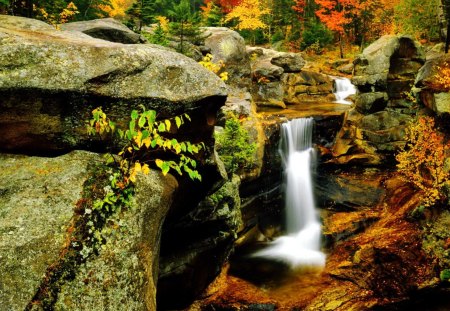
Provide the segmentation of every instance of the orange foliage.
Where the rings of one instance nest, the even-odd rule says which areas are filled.
[[[435,75],[435,82],[433,86],[435,88],[439,90],[446,91],[450,91],[450,64],[447,60],[442,65],[438,66],[437,67],[438,71]]]
[[[412,182],[416,187],[424,192],[423,203],[424,206],[431,206],[437,201],[445,197],[442,190],[445,184],[450,182],[450,173],[445,166],[446,155],[450,146],[446,143],[442,134],[436,130],[435,126],[434,119],[430,117],[420,117],[416,123],[411,124],[407,131],[407,143],[404,150],[397,154],[396,158],[398,162],[397,167],[405,182]]]
[[[358,1],[354,0],[315,0],[319,7],[319,8],[316,12],[316,14],[323,23],[331,30],[340,33],[344,33],[344,26],[351,23],[353,19],[351,17],[357,14],[357,11],[360,7]]]
[[[315,0],[319,7],[316,14],[319,18],[329,29],[342,35],[345,34],[350,37],[355,37],[362,34],[366,41],[374,39],[384,34],[392,33],[394,28],[393,23],[394,7],[400,0]],[[302,0],[296,0],[301,3]]]
[[[306,0],[294,0],[294,4],[292,7],[292,8],[297,14],[297,18],[301,21],[305,20],[304,19],[304,15],[306,4]]]

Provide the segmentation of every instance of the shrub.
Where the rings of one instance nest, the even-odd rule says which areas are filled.
[[[416,187],[424,192],[423,203],[424,206],[431,206],[446,196],[443,190],[446,183],[450,181],[450,172],[445,168],[446,152],[450,149],[442,134],[436,130],[435,126],[434,119],[430,117],[419,117],[417,122],[411,123],[406,134],[407,142],[403,150],[397,154],[396,158],[398,162],[397,167],[401,175],[406,182],[412,182]]]
[[[314,21],[305,24],[305,29],[302,34],[302,41],[300,47],[303,50],[314,44],[319,46],[322,49],[333,41],[333,36],[332,32],[325,27],[322,23]]]
[[[236,115],[230,113],[227,118],[223,132],[219,133],[216,133],[217,150],[221,159],[223,160],[227,172],[231,174],[235,173],[239,170],[252,167],[253,161],[253,157],[256,150],[256,143],[251,143],[249,134],[247,130],[243,128],[239,120]]]

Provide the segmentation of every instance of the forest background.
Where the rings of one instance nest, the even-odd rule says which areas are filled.
[[[346,51],[359,51],[382,35],[400,33],[410,35],[424,44],[445,40],[445,15],[450,16],[450,0],[71,0],[0,0],[0,13],[37,18],[55,25],[71,21],[77,21],[108,17],[114,17],[137,32],[141,32],[145,26],[153,25],[151,42],[164,45],[169,34],[190,36],[198,34],[197,28],[201,26],[225,26],[237,30],[251,45],[270,45],[275,49],[287,51],[304,51],[316,54],[320,54],[327,50],[337,50],[342,58]]]

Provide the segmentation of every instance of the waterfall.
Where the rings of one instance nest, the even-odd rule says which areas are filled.
[[[302,118],[290,121],[282,125],[281,132],[280,152],[284,166],[285,180],[285,195],[287,222],[287,235],[278,238],[272,242],[270,246],[254,254],[253,257],[262,257],[286,262],[294,269],[301,267],[323,267],[325,263],[325,254],[320,251],[321,226],[315,208],[313,192],[312,171],[315,163],[315,151],[312,146],[312,140],[313,118]]]
[[[352,103],[346,100],[345,99],[351,95],[356,94],[356,88],[351,82],[348,78],[335,78],[334,82],[335,86],[335,92],[334,94],[336,98],[336,103],[345,104],[350,104]]]

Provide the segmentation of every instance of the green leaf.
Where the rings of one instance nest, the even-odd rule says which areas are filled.
[[[141,140],[143,140],[149,137],[149,132],[148,130],[144,130],[143,132],[142,130],[142,135]]]
[[[144,126],[146,122],[147,121],[145,117],[141,115],[141,116],[138,121],[138,125],[140,128],[144,127]]]
[[[151,142],[151,148],[155,148],[157,143],[157,140],[155,139],[154,138]]]
[[[148,121],[149,125],[153,125],[156,119],[156,111],[152,110],[148,110],[147,113],[148,113],[147,116]]]
[[[131,118],[132,120],[136,120],[138,118],[139,114],[137,110],[132,110],[131,114]]]
[[[120,138],[123,139],[124,137],[124,131],[120,129],[117,130],[117,131]]]
[[[164,123],[160,123],[158,127],[158,131],[161,132],[165,132],[166,128]]]
[[[163,175],[166,176],[170,169],[170,167],[168,163],[167,162],[163,162],[163,164],[161,168]]]
[[[192,167],[195,168],[196,168],[196,161],[193,159],[192,158],[190,162]]]
[[[133,120],[129,122],[129,129],[133,137],[135,134],[135,130],[134,132],[135,126],[135,121]]]
[[[192,145],[190,142],[187,142],[187,148],[188,152],[192,154],[193,150]]]
[[[171,125],[171,124],[170,120],[167,119],[164,121],[167,131],[170,131]]]
[[[177,128],[181,128],[180,127],[182,123],[182,119],[178,116],[176,116],[175,119],[176,124]]]
[[[186,113],[183,115],[185,116],[187,120],[191,121],[191,120],[190,116]]]
[[[128,129],[125,133],[125,134],[129,141],[130,140],[131,141],[133,137],[133,135],[131,131],[129,130]]]

